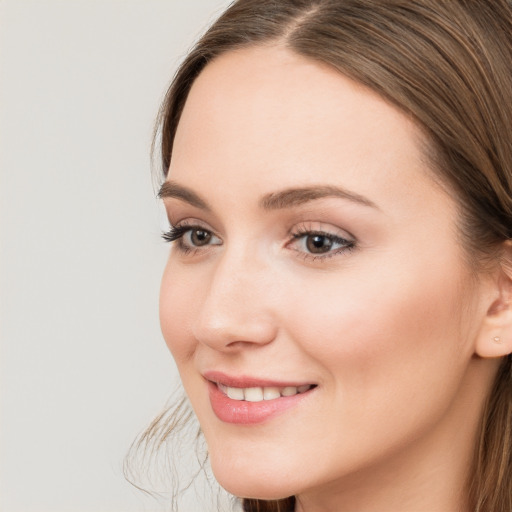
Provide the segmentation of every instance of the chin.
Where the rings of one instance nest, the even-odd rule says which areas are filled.
[[[241,481],[238,479],[234,482],[232,478],[228,478],[226,483],[222,480],[218,479],[219,484],[229,493],[239,498],[247,498],[265,500],[278,500],[287,498],[295,494],[292,490],[284,490],[282,486],[271,485],[271,481],[263,482],[255,482]]]
[[[271,463],[267,467],[262,470],[259,464],[253,465],[251,460],[244,461],[244,468],[239,464],[234,464],[228,458],[218,457],[211,457],[211,463],[213,474],[220,485],[231,494],[240,498],[249,498],[267,500],[276,500],[286,498],[297,493],[300,486],[286,474],[286,470],[280,471]]]

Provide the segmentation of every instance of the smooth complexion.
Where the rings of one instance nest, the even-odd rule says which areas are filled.
[[[276,45],[229,52],[209,64],[193,85],[176,134],[169,176],[162,192],[170,223],[178,229],[163,279],[161,291],[161,321],[164,337],[176,360],[186,390],[206,437],[213,469],[220,484],[237,496],[273,499],[297,494],[299,511],[419,511],[460,512],[466,505],[462,493],[482,406],[496,368],[496,360],[478,358],[477,347],[481,336],[492,338],[485,324],[497,295],[494,276],[474,278],[457,235],[457,204],[434,179],[421,149],[422,134],[413,121],[373,93],[326,66],[308,60]],[[291,406],[275,406],[276,413],[264,414],[265,403],[239,405],[255,412],[251,421],[245,421],[230,398],[222,413],[215,399],[226,395],[226,387],[282,387],[290,385],[314,386],[291,399]]]

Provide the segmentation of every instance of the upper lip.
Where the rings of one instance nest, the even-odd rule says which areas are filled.
[[[229,387],[245,388],[254,387],[298,387],[304,385],[314,385],[314,382],[290,380],[280,381],[271,379],[255,377],[244,375],[232,376],[219,371],[206,371],[201,374],[206,380]]]

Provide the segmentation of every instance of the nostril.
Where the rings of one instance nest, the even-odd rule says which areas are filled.
[[[234,341],[227,343],[226,348],[235,350],[247,348],[250,348],[254,346],[260,345],[262,343],[255,341],[250,341],[236,340],[238,341]]]

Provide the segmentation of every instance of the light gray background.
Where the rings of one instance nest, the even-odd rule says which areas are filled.
[[[0,511],[5,512],[125,512],[162,509],[123,481],[122,460],[133,438],[163,406],[178,376],[162,339],[158,323],[158,288],[167,250],[160,238],[159,213],[150,176],[149,149],[154,118],[167,85],[179,61],[204,27],[228,4],[228,0],[0,0],[0,190],[1,478]]]

